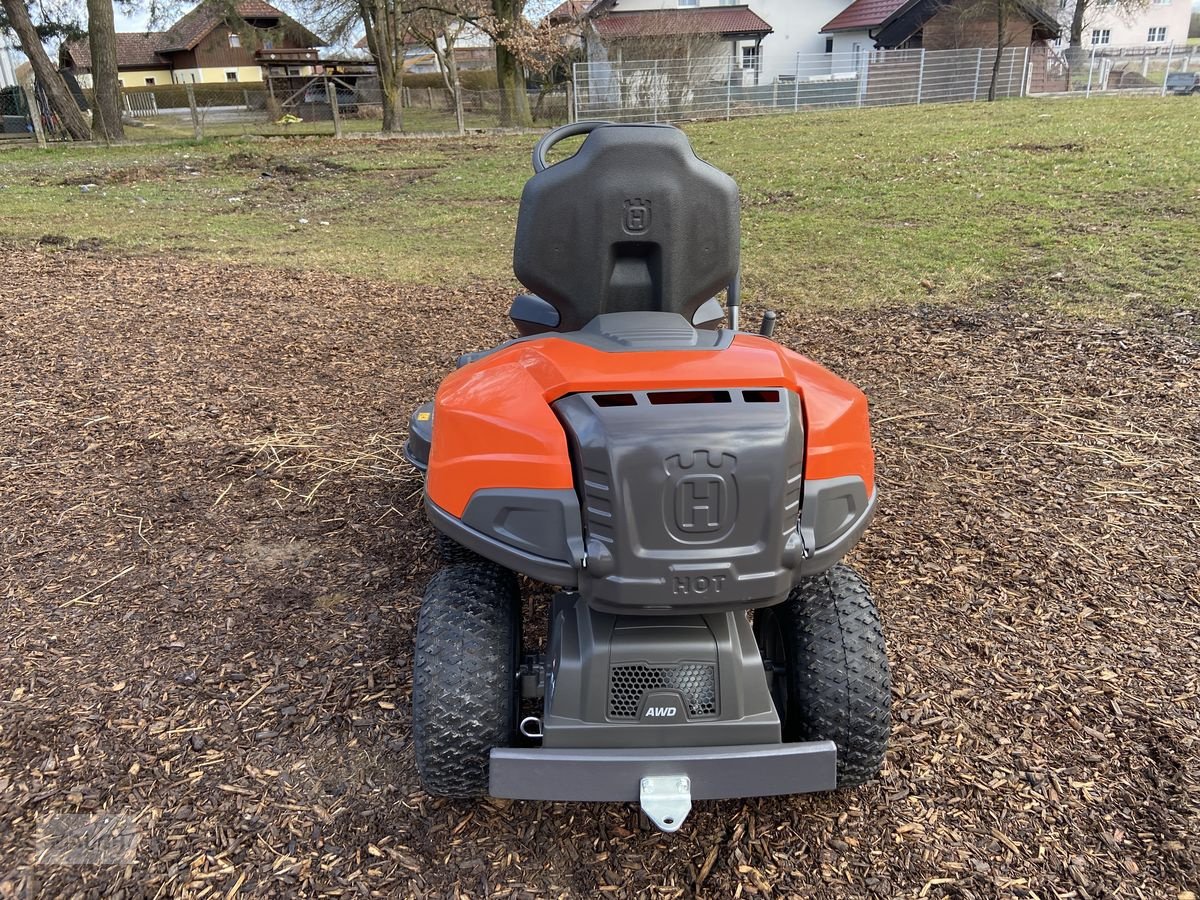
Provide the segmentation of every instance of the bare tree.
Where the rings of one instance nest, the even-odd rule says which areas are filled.
[[[0,0],[9,25],[17,37],[23,52],[29,60],[39,86],[43,92],[53,113],[73,140],[89,140],[90,130],[84,117],[61,76],[47,55],[40,36],[30,16],[25,0]],[[31,114],[38,115],[37,110],[31,110]]]
[[[980,47],[987,39],[985,35],[994,26],[995,55],[992,61],[987,97],[988,101],[995,101],[999,94],[999,85],[1005,52],[1019,40],[1027,40],[1032,36],[1029,28],[1031,14],[1027,0],[941,0],[938,16],[943,18],[942,24],[949,29],[948,35],[954,47]]]
[[[403,123],[401,102],[404,59],[405,55],[404,38],[404,15],[401,0],[355,0],[366,32],[366,38],[370,52],[376,64],[382,100],[382,131],[388,133],[401,131]]]
[[[455,50],[456,44],[468,24],[462,20],[441,11],[421,10],[412,14],[409,27],[411,34],[418,40],[430,47],[435,56],[445,84],[450,93],[455,112],[457,132],[461,135],[465,133],[465,122],[461,84]]]
[[[404,55],[404,38],[410,13],[405,9],[404,0],[302,0],[306,12],[331,42],[335,43],[356,33],[359,23],[363,26],[368,49],[376,65],[381,97],[382,119],[382,130],[389,133],[401,131],[403,123],[401,102]]]
[[[93,134],[95,138],[107,142],[124,141],[124,134],[121,113],[115,26],[112,0],[87,0],[88,18],[88,37],[91,60],[91,69],[93,93]]]
[[[562,35],[569,29],[569,25],[534,24],[530,16],[540,16],[555,4],[551,0],[412,0],[411,8],[439,11],[457,17],[488,35],[494,41],[497,78],[500,94],[500,124],[508,126],[528,126],[533,123],[526,86],[526,69],[541,72],[547,71],[561,55]]]
[[[997,97],[997,88],[1004,51],[1012,41],[1012,34],[1009,29],[1009,18],[1013,13],[1018,0],[994,0],[996,24],[996,48],[989,85],[987,98],[989,102],[995,101]]]

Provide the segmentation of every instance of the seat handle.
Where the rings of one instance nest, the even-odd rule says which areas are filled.
[[[612,123],[602,120],[590,120],[566,124],[554,129],[544,135],[534,147],[532,158],[534,173],[540,173],[549,167],[546,156],[550,148],[559,142],[567,138],[582,134],[588,134],[597,128]]]

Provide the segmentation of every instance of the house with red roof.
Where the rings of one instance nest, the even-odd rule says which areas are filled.
[[[282,74],[311,75],[322,40],[289,16],[263,0],[239,0],[231,5],[221,0],[205,0],[164,31],[117,33],[118,76],[123,87],[183,83],[262,82],[265,67],[283,70]],[[63,71],[73,73],[82,87],[91,87],[91,56],[87,38],[62,44],[58,58]]]
[[[1004,40],[1000,40],[995,4],[976,0],[855,0],[822,27],[821,33],[828,36],[830,53],[855,55],[867,49],[900,49],[951,50],[968,48],[1021,47],[1043,44],[1058,37],[1060,29],[1056,19],[1035,0],[1014,0],[1006,22]]]
[[[844,69],[857,70],[859,57],[870,50],[902,48],[951,49],[997,46],[995,4],[973,0],[589,0],[566,0],[550,14],[552,18],[586,23],[583,33],[589,60],[617,62],[652,58],[651,49],[671,46],[664,38],[674,36],[684,51],[659,54],[673,58],[686,54],[688,36],[707,53],[727,54],[735,68],[742,68],[742,83],[767,83]],[[1011,17],[1007,46],[1026,46],[1054,39],[1060,32],[1054,16],[1044,11],[1037,0],[1017,0],[1016,14]]]

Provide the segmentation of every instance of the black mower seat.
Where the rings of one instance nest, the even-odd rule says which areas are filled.
[[[739,266],[739,203],[736,185],[731,177],[697,158],[685,134],[672,126],[603,124],[591,131],[575,155],[536,174],[526,183],[521,200],[514,251],[514,271],[520,282],[558,311],[557,332],[576,331],[600,314],[633,311],[677,312],[691,322],[702,305],[734,280]]]

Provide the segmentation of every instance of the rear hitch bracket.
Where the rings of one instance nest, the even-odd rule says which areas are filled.
[[[644,776],[640,782],[639,802],[642,810],[658,829],[664,832],[672,833],[678,830],[691,810],[691,780],[686,775]]]

